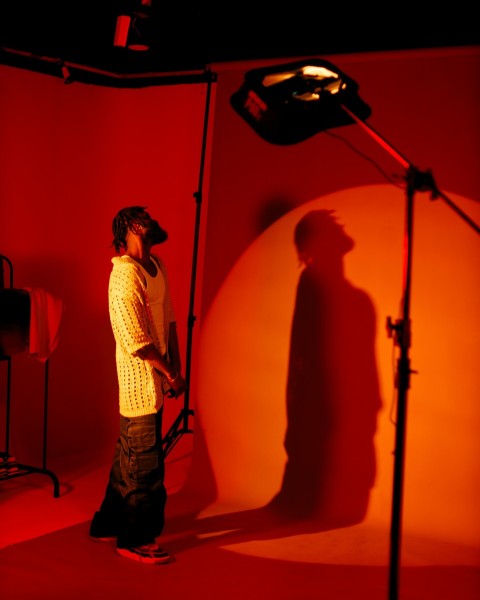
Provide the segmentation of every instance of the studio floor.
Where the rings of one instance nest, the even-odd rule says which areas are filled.
[[[389,528],[363,524],[319,532],[313,523],[280,520],[266,510],[212,504],[199,512],[196,498],[185,493],[182,487],[190,462],[189,440],[179,443],[167,457],[167,524],[160,543],[172,554],[173,561],[166,565],[144,565],[119,556],[111,542],[94,542],[88,537],[89,522],[102,497],[109,468],[109,458],[81,455],[58,461],[55,472],[60,481],[60,497],[54,498],[52,480],[44,474],[34,474],[0,481],[1,528],[0,533],[0,580],[3,600],[110,599],[158,598],[227,600],[388,600],[392,591],[389,573]],[[444,541],[425,539],[405,533],[402,540],[401,565],[397,590],[399,600],[475,600],[480,597],[480,553],[478,548],[466,548]]]

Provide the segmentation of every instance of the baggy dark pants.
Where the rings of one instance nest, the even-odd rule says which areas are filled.
[[[95,514],[90,527],[90,534],[94,537],[116,537],[118,548],[133,547],[154,542],[156,537],[162,533],[164,526],[164,515],[167,496],[164,481],[165,470],[162,440],[162,419],[163,409],[154,414],[136,417],[128,417],[120,416],[120,434],[115,449],[114,457],[104,498],[99,510]]]

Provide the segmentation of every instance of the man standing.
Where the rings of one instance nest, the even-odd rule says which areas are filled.
[[[119,391],[120,433],[104,498],[91,523],[90,534],[96,541],[115,538],[118,554],[149,565],[169,562],[171,556],[157,545],[156,538],[163,532],[165,506],[167,497],[164,481],[164,455],[162,441],[162,422],[164,395],[179,396],[185,392],[185,381],[181,373],[181,364],[174,312],[171,299],[167,272],[163,261],[151,251],[152,246],[166,242],[168,235],[146,211],[146,207],[132,206],[119,211],[112,222],[113,245],[118,256],[112,258],[113,267],[110,275],[108,291],[110,320],[116,344],[116,361]]]

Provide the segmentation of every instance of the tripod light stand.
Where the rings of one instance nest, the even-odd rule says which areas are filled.
[[[406,424],[407,420],[407,399],[411,373],[409,353],[411,334],[410,305],[412,256],[412,237],[414,218],[414,200],[416,191],[429,191],[432,199],[441,198],[479,234],[480,228],[436,186],[431,173],[419,170],[364,121],[371,114],[371,110],[357,95],[358,85],[329,62],[317,59],[310,59],[247,72],[242,87],[230,97],[232,106],[247,123],[262,137],[271,143],[283,145],[300,142],[323,130],[350,124],[358,124],[365,130],[404,167],[406,196],[401,315],[394,323],[389,316],[387,320],[388,332],[400,349],[396,376],[397,406],[394,459],[393,492],[390,537],[389,600],[397,600],[399,579]]]
[[[189,425],[189,418],[194,416],[194,412],[190,407],[190,387],[193,329],[196,318],[194,314],[194,309],[199,240],[203,182],[206,150],[212,82],[216,81],[216,74],[207,70],[207,89],[202,141],[199,174],[198,189],[194,194],[196,206],[191,277],[187,331],[185,375],[186,386],[183,407],[163,438],[163,444],[165,455],[169,453],[184,433],[193,433]]]

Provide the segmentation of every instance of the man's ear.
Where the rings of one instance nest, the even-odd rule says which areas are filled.
[[[137,222],[136,222],[131,225],[130,229],[134,235],[141,235],[145,233],[145,227],[139,223]]]

